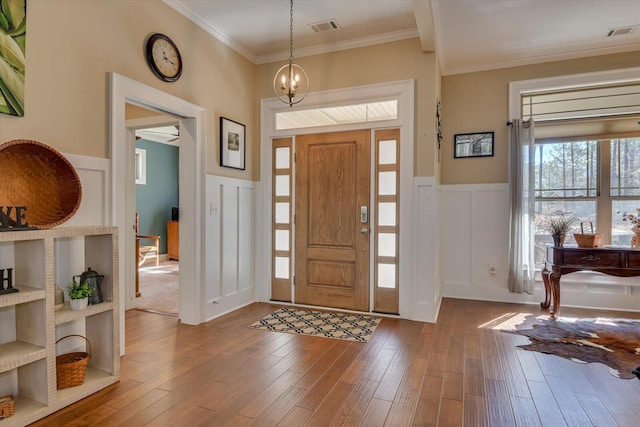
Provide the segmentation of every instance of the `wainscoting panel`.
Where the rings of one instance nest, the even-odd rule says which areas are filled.
[[[502,287],[506,283],[507,275],[507,270],[509,227],[509,208],[508,189],[501,186],[485,188],[481,188],[472,192],[471,218],[471,275],[474,285],[479,286]]]
[[[416,269],[415,280],[415,296],[409,295],[412,312],[411,319],[420,321],[436,322],[441,300],[440,284],[437,275],[439,256],[438,246],[439,234],[437,226],[438,205],[435,179],[431,177],[419,177],[414,179],[414,189],[416,208],[415,217],[416,224],[414,229],[416,249],[412,262]]]
[[[507,184],[480,184],[476,185],[440,185],[439,211],[440,249],[440,275],[442,297],[537,304],[544,299],[544,289],[540,274],[536,274],[536,286],[533,294],[516,294],[508,292],[507,279],[509,216],[509,190]],[[619,310],[640,311],[640,277],[621,278],[587,272],[578,272],[561,277],[562,305]]]
[[[82,195],[80,206],[76,213],[66,222],[60,226],[109,225],[111,205],[110,188],[110,160],[105,158],[99,158],[70,154],[63,154],[75,169],[81,181]],[[55,243],[56,260],[65,260],[64,264],[58,261],[55,271],[55,281],[63,288],[72,281],[72,276],[79,274],[86,270],[84,258],[84,238],[71,238],[67,239],[57,239]],[[58,254],[65,254],[65,256],[58,256]]]
[[[441,279],[444,285],[453,285],[470,286],[472,282],[472,247],[473,241],[472,228],[473,192],[457,188],[451,189],[441,186],[440,201],[440,221],[439,225],[440,233],[440,243]]]
[[[453,185],[440,187],[440,224],[441,236],[440,240],[441,280],[443,296],[463,298],[493,300],[498,295],[509,295],[507,288],[508,235],[509,225],[509,192],[507,184],[481,184],[479,185]],[[520,295],[512,299],[523,302]]]
[[[255,300],[254,265],[254,257],[255,183],[251,181],[208,175],[206,181],[206,206],[207,211],[205,247],[205,305],[205,319],[208,320],[252,302]]]
[[[220,260],[222,264],[221,277],[221,293],[217,296],[229,296],[235,294],[238,290],[239,251],[238,236],[240,231],[238,214],[239,210],[239,187],[232,185],[224,185],[219,185],[220,197],[220,204],[221,226],[218,231],[220,239],[221,247]]]
[[[75,169],[80,179],[82,188],[82,198],[80,206],[75,215],[67,222],[62,226],[101,225],[108,225],[110,222],[110,213],[111,209],[110,202],[110,160],[105,158],[99,158],[69,154],[63,154]]]
[[[238,194],[239,208],[238,217],[240,226],[238,232],[238,244],[243,250],[238,259],[238,278],[237,291],[244,291],[250,290],[255,287],[254,278],[254,262],[253,258],[254,252],[254,245],[255,227],[254,223],[255,207],[255,191],[253,187],[238,187]]]

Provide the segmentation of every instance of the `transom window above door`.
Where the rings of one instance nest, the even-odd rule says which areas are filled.
[[[340,106],[336,106],[303,110],[289,111],[285,111],[276,113],[276,130],[283,130],[360,123],[375,122],[387,120],[394,120],[398,118],[398,101],[395,99],[384,101]]]

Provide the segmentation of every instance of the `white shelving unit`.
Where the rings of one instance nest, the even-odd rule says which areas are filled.
[[[118,303],[119,299],[117,227],[63,227],[45,230],[0,232],[0,269],[14,268],[14,285],[20,292],[0,295],[0,395],[13,394],[15,402],[15,415],[0,421],[0,427],[23,426],[48,415],[118,381],[120,364]],[[56,260],[55,245],[79,239],[84,249],[84,265],[97,271],[105,276],[101,288],[104,302],[80,311],[71,311],[68,301],[59,312],[54,310],[54,293],[56,269],[69,270],[71,254],[59,253]],[[79,330],[91,343],[91,356],[84,383],[78,386],[57,390],[56,381],[56,339],[67,334],[68,329]],[[84,351],[83,340],[78,339],[73,351]],[[61,341],[58,351],[63,354],[68,352]]]

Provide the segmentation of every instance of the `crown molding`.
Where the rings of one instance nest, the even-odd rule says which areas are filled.
[[[584,45],[576,46],[569,50],[561,53],[554,52],[550,49],[546,50],[532,51],[530,55],[499,61],[480,63],[468,66],[448,67],[441,61],[440,63],[442,76],[486,71],[545,63],[599,56],[636,51],[640,51],[640,42],[632,42],[614,46],[600,47],[596,47]]]
[[[304,48],[296,48],[294,53],[296,58],[305,57],[344,50],[363,47],[407,39],[419,37],[418,30],[414,28],[365,37],[357,38],[340,42],[315,46]],[[256,58],[256,64],[262,64],[286,60],[289,58],[289,50],[267,55],[261,55]]]
[[[203,29],[215,38],[235,51],[253,63],[257,64],[256,56],[254,55],[232,39],[228,35],[206,21],[187,7],[179,0],[164,0],[162,1],[171,7]]]
[[[250,61],[255,64],[262,64],[289,59],[289,50],[272,54],[256,56],[228,36],[228,35],[206,21],[187,7],[179,0],[164,0],[162,1],[193,22],[221,42],[237,52]],[[295,52],[295,57],[302,57],[367,46],[390,42],[412,38],[419,37],[418,29],[407,29],[378,35],[358,38],[335,43],[296,49]]]

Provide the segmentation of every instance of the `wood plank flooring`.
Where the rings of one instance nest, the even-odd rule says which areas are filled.
[[[519,314],[543,315],[537,306],[444,299],[438,322],[434,324],[384,318],[368,344],[255,330],[247,326],[277,309],[277,305],[256,303],[199,326],[181,325],[176,318],[133,310],[126,313],[126,355],[122,358],[121,381],[34,424],[42,426],[366,426],[640,426],[640,380],[617,380],[600,364],[580,364],[554,356],[517,349],[514,345],[528,342],[527,338],[491,329],[495,324],[517,318]],[[588,317],[601,316],[640,318],[640,314],[563,308],[562,316]]]

